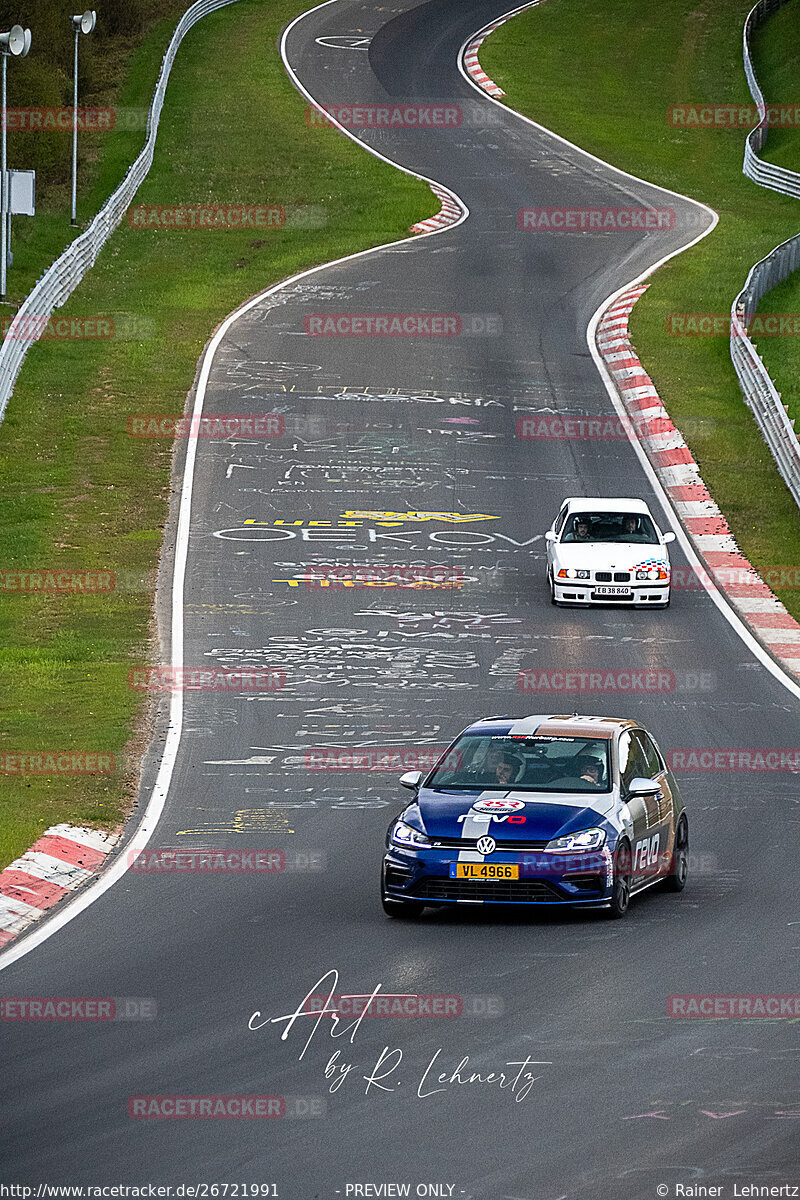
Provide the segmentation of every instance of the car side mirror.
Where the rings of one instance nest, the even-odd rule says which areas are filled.
[[[414,791],[418,791],[422,778],[422,772],[417,770],[407,772],[401,776],[399,782],[404,787]]]
[[[674,532],[670,531],[662,535],[662,540],[663,544],[668,544],[673,542],[676,540],[676,536]]]
[[[553,530],[549,530],[545,533],[544,537],[547,542],[554,542],[558,539],[556,534]]]
[[[638,796],[645,797],[657,795],[661,790],[661,785],[657,780],[640,777],[635,777],[628,786],[628,793],[633,796]]]

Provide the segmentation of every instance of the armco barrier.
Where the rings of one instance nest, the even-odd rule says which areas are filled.
[[[159,121],[171,69],[179,46],[188,30],[206,15],[237,0],[196,0],[180,18],[165,55],[149,111],[145,145],[122,182],[101,208],[84,232],[77,236],[56,261],[48,268],[22,303],[16,317],[18,328],[43,331],[46,319],[65,302],[95,262],[101,249],[114,230],[119,225],[152,164]],[[30,339],[14,336],[13,324],[0,347],[0,422],[3,417],[24,358],[35,337]]]
[[[751,269],[744,287],[734,300],[731,310],[730,353],[745,399],[796,503],[800,506],[800,442],[776,387],[747,332],[748,322],[765,294],[788,277],[800,264],[800,234],[779,245]],[[756,153],[765,145],[769,126],[767,106],[755,75],[750,46],[752,32],[787,0],[759,0],[745,19],[743,38],[744,67],[751,93],[761,116],[758,126],[749,133],[746,140],[743,171],[746,176],[762,186],[800,199],[800,174],[763,162]]]
[[[762,149],[766,141],[769,127],[767,105],[755,74],[751,53],[751,35],[764,21],[788,0],[760,0],[749,13],[745,21],[743,35],[743,47],[744,67],[751,93],[761,117],[759,124],[746,137],[743,173],[760,185],[800,199],[800,174],[767,163],[758,157],[758,151]]]
[[[744,287],[734,301],[731,311],[730,353],[746,401],[796,503],[800,506],[800,446],[793,422],[789,417],[774,383],[746,332],[747,320],[754,314],[762,297],[800,266],[800,237],[795,237],[780,245],[751,269]]]

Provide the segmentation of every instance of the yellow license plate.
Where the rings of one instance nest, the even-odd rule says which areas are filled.
[[[477,880],[517,880],[519,876],[519,865],[505,864],[473,863],[458,862],[450,865],[450,876],[454,878]]]

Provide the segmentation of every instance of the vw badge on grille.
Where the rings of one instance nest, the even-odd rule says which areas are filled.
[[[477,848],[478,852],[485,856],[490,855],[496,850],[496,842],[491,836],[481,836],[477,842]]]

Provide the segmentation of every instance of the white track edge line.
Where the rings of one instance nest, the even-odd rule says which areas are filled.
[[[609,295],[599,306],[590,320],[587,330],[587,341],[590,352],[618,416],[629,420],[627,411],[595,342],[595,333],[603,314],[621,295],[647,278],[672,258],[691,248],[713,231],[719,220],[719,215],[709,206],[687,195],[651,182],[606,162],[514,109],[488,95],[470,76],[463,63],[466,49],[477,36],[490,29],[488,25],[463,43],[459,53],[458,66],[463,78],[488,101],[602,166],[620,175],[691,203],[709,214],[712,220],[708,228],[682,247],[671,252]],[[696,570],[706,593],[745,645],[763,665],[796,699],[800,699],[800,686],[766,650],[752,632],[747,624],[732,606],[731,602],[709,578],[709,573],[686,533],[670,497],[640,443],[627,424],[623,422],[634,450],[687,559]],[[514,9],[498,20],[502,22],[518,14],[530,5]]]
[[[157,776],[141,822],[133,836],[109,868],[71,900],[62,901],[63,906],[39,928],[21,936],[0,953],[0,972],[41,944],[86,909],[124,876],[134,855],[140,853],[148,843],[162,814],[170,786],[182,735],[183,707],[182,693],[176,689],[171,695],[168,728]],[[204,350],[193,410],[193,419],[201,416],[210,372],[217,349],[233,324],[269,296],[317,272],[401,245],[412,245],[456,227],[469,217],[469,208],[451,189],[436,183],[463,208],[459,220],[441,229],[403,238],[329,261],[295,274],[251,298],[227,317]],[[183,663],[183,599],[197,440],[189,438],[184,466],[171,594],[171,666],[176,669],[176,678]],[[283,32],[280,44],[281,57],[288,74],[299,91],[321,111],[325,111],[299,82],[285,55],[286,38],[297,23],[337,0],[326,1],[298,15]],[[358,139],[326,113],[327,118],[360,147],[394,168],[433,186],[433,181],[393,162]]]
[[[629,418],[616,386],[595,343],[595,332],[605,310],[615,298],[673,257],[705,237],[709,229],[680,250],[674,251],[634,280],[626,284],[600,305],[591,318],[587,331],[587,345],[617,414],[622,419],[630,442],[688,561],[695,570],[706,593],[748,649],[761,663],[796,699],[800,700],[800,687],[761,644],[721,590],[712,582],[709,570],[695,549],[678,516],[668,492],[660,480],[641,443],[628,424]]]
[[[174,768],[181,737],[183,709],[181,692],[172,693],[168,731],[157,778],[141,824],[113,866],[38,930],[34,930],[0,954],[0,972],[37,947],[95,901],[127,872],[129,859],[146,846],[162,814]],[[609,164],[491,97],[470,78],[463,65],[464,49],[482,30],[467,40],[459,51],[458,69],[469,85],[487,100],[615,173],[694,203],[712,215],[712,225],[691,242],[668,255],[615,292],[599,305],[587,329],[588,346],[618,415],[627,416],[619,396],[594,343],[594,332],[605,309],[620,295],[653,272],[667,260],[691,247],[711,232],[720,218],[714,210],[690,197],[656,185]],[[205,350],[192,416],[201,416],[207,382],[216,349],[233,323],[269,296],[299,280],[331,267],[400,245],[438,235],[445,230],[436,230],[409,238],[405,238],[336,259],[298,273],[258,294],[226,318]],[[172,592],[172,666],[183,665],[183,587],[188,549],[188,517],[190,513],[196,445],[190,438],[184,468]],[[707,593],[746,645],[793,695],[800,700],[800,688],[765,651],[743,622],[704,577],[706,573],[702,568],[699,576]],[[639,442],[631,437],[631,443],[689,561],[697,568],[701,566],[665,491]],[[296,87],[320,111],[325,112],[298,80],[286,57],[286,38],[297,23],[338,0],[325,0],[320,4],[298,15],[283,32],[279,49],[286,69]],[[434,181],[390,160],[361,141],[326,113],[327,118],[354,142],[385,163],[432,186]],[[456,198],[464,210],[460,219],[445,228],[452,229],[467,219],[470,210],[457,194],[438,184]],[[508,17],[530,6],[510,11]]]

